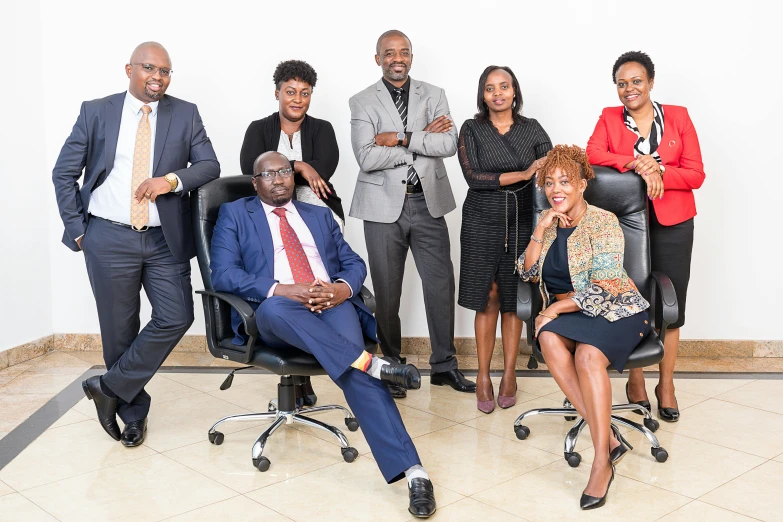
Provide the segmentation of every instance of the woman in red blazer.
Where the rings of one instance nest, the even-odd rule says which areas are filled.
[[[660,366],[660,380],[655,389],[660,419],[675,423],[680,417],[674,389],[673,376],[679,341],[679,328],[684,324],[686,297],[690,271],[695,210],[693,190],[701,186],[705,178],[698,138],[686,108],[653,102],[650,97],[654,82],[654,65],[649,56],[641,52],[629,52],[620,56],[614,64],[612,75],[622,106],[605,108],[588,143],[587,152],[590,164],[614,167],[622,172],[632,171],[644,178],[652,204],[650,208],[650,235],[652,270],[664,273],[672,280],[678,300],[679,316],[676,323],[669,325],[665,341],[665,354]],[[630,370],[626,391],[629,401],[651,408],[646,394],[642,369]]]

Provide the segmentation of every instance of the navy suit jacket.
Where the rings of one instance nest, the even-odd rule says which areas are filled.
[[[210,264],[212,284],[215,290],[236,295],[248,302],[254,310],[265,300],[272,285],[277,282],[274,278],[274,250],[271,232],[262,204],[256,195],[221,205],[218,219],[213,232]],[[366,265],[359,255],[355,253],[344,239],[338,225],[329,209],[296,201],[292,201],[314,238],[321,258],[332,281],[341,279],[347,282],[353,291],[350,301],[357,310],[365,337],[377,343],[375,318],[359,297],[359,293],[367,274]],[[241,322],[240,316],[232,310],[232,327],[236,335],[234,344],[245,344],[245,335],[240,330]]]
[[[158,197],[156,201],[165,238],[174,258],[185,262],[196,255],[192,231],[189,191],[220,176],[220,166],[204,127],[196,105],[164,94],[159,104],[157,116],[153,163],[153,177],[160,177],[173,172],[180,178],[183,190],[178,193],[171,192]],[[102,99],[84,102],[72,131],[61,150],[52,175],[59,211],[65,227],[63,243],[74,251],[80,250],[74,240],[85,233],[89,217],[87,213],[91,193],[103,183],[113,168],[125,95],[125,91]],[[77,183],[83,172],[84,176],[82,187]]]

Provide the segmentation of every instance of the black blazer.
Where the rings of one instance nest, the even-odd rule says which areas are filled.
[[[189,191],[219,177],[220,167],[196,106],[196,105],[164,94],[158,109],[153,161],[153,177],[160,177],[173,172],[180,178],[183,189],[180,193],[172,192],[159,196],[156,201],[166,242],[176,261],[186,261],[195,256],[195,247],[192,232]],[[85,233],[89,216],[87,212],[92,191],[102,184],[113,168],[125,94],[124,92],[101,99],[84,102],[77,120],[58,157],[52,175],[59,211],[65,227],[63,243],[74,251],[80,250],[74,240]],[[83,171],[84,177],[81,189],[78,183]]]
[[[325,181],[332,193],[325,201],[326,205],[336,214],[344,220],[344,214],[340,199],[336,194],[333,186],[329,181],[336,169],[339,159],[339,151],[333,127],[328,121],[305,115],[301,128],[302,157],[304,162],[308,163]],[[254,161],[261,154],[268,151],[277,151],[280,139],[281,130],[279,113],[275,112],[264,119],[253,121],[249,126],[246,132],[240,154],[240,164],[242,173],[246,175],[252,175]],[[301,175],[295,175],[295,185],[309,185]]]

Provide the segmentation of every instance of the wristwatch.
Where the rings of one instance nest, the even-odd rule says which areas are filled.
[[[169,182],[171,189],[172,193],[177,187],[179,182],[177,176],[173,173],[169,173],[164,176],[164,179],[168,182]]]
[[[398,132],[397,134],[398,142],[397,146],[402,146],[405,138],[405,133],[403,132]]]

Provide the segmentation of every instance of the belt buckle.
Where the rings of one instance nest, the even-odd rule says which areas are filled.
[[[147,231],[151,228],[147,225],[142,226],[144,227],[138,228],[134,225],[131,224],[131,229],[137,232],[142,233]]]

